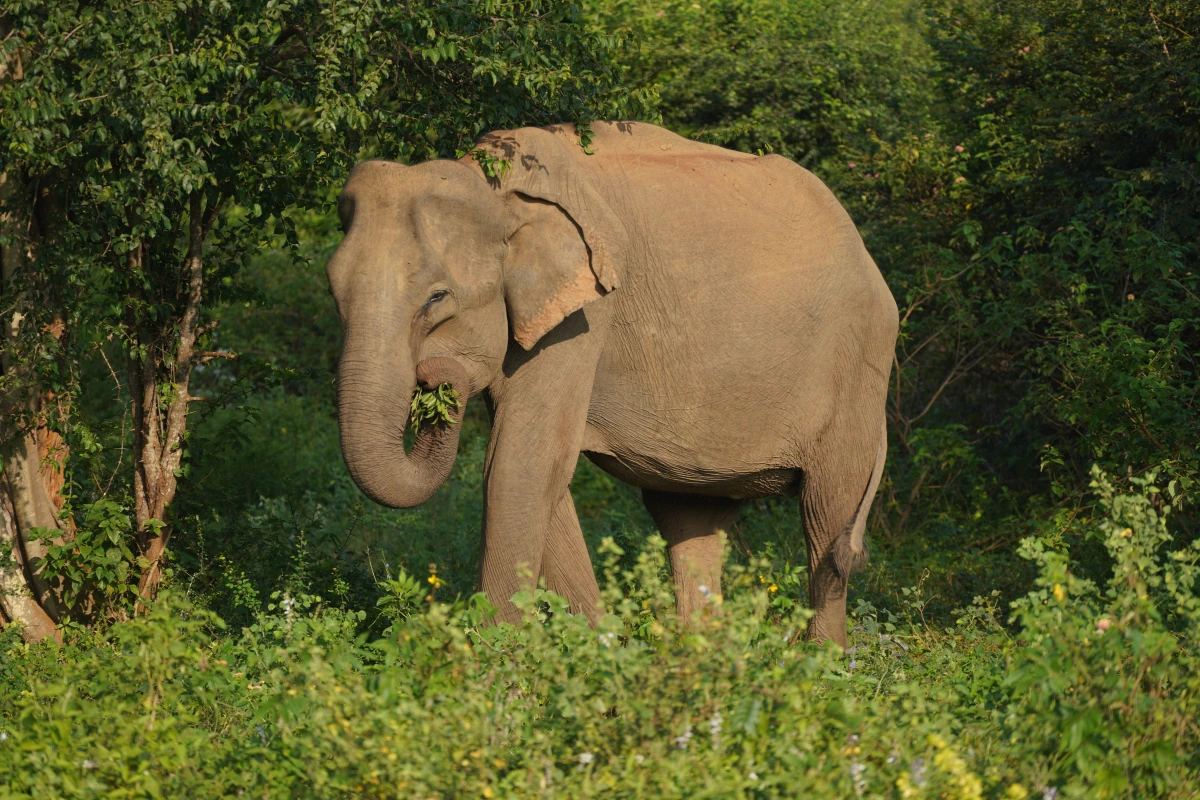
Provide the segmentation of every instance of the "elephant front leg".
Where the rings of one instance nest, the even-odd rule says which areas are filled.
[[[591,334],[585,333],[582,313],[564,324],[551,338],[555,346],[521,354],[508,363],[509,376],[499,385],[492,387],[493,427],[485,467],[485,500],[480,584],[497,610],[497,621],[518,623],[521,614],[510,600],[516,592],[534,588],[543,576],[549,588],[568,599],[572,610],[584,613],[594,621],[598,615],[599,591],[569,491],[587,425],[588,408],[600,342],[595,336],[603,325],[590,314]]]
[[[497,610],[497,621],[517,623],[522,615],[511,599],[516,592],[532,590],[543,576],[548,588],[567,598],[573,613],[584,613],[593,621],[598,618],[599,591],[568,488],[578,455],[571,459],[564,451],[544,460],[547,448],[539,448],[535,445],[528,453],[522,446],[520,455],[506,455],[503,443],[497,447],[495,457],[489,458],[480,580],[481,587]]]
[[[585,543],[571,495],[568,489],[559,502],[552,518],[543,557],[542,574],[547,589],[567,599],[569,611],[573,614],[585,614],[593,625],[597,622],[602,613],[599,590],[590,556]]]
[[[486,491],[480,561],[480,587],[497,611],[494,621],[518,624],[522,613],[511,600],[516,593],[534,589],[542,572],[546,547],[549,537],[554,507],[553,493],[545,490],[536,492],[532,483],[541,483],[538,477],[525,475],[529,482],[522,482],[517,476],[500,474],[509,470],[503,463],[498,467],[489,453],[489,463],[485,473]]]

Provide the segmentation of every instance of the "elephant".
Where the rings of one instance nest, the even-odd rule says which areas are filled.
[[[581,452],[607,473],[640,489],[646,507],[667,543],[679,614],[687,618],[720,593],[722,539],[745,500],[781,495],[799,498],[810,571],[808,638],[845,645],[847,578],[866,559],[865,524],[883,471],[886,452],[885,402],[898,330],[898,306],[848,214],[818,177],[782,156],[746,154],[687,139],[649,123],[594,123],[586,148],[573,124],[492,132],[467,156],[408,165],[377,159],[355,165],[337,202],[344,235],[326,270],[345,337],[337,381],[341,446],[350,474],[364,493],[387,507],[411,507],[426,501],[446,479],[454,463],[465,398],[482,393],[493,423],[485,460],[480,583],[503,622],[521,618],[510,597],[539,579],[594,623],[601,613],[599,590],[569,488]],[[424,427],[406,454],[404,436],[412,393],[450,382],[464,401],[447,424]]]

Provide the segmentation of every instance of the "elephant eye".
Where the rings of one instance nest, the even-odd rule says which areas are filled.
[[[430,296],[424,305],[427,308],[431,306],[435,303],[443,299],[449,295],[448,290],[435,290]]]

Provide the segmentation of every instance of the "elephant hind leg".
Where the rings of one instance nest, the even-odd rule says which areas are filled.
[[[593,626],[602,614],[598,585],[570,492],[566,490],[557,505],[552,517],[542,561],[542,574],[546,588],[568,599],[570,613],[586,615]]]
[[[668,553],[675,584],[677,612],[682,619],[687,619],[705,604],[705,593],[720,595],[722,545],[718,531],[729,529],[736,519],[741,502],[725,498],[643,490],[643,501],[668,545]]]
[[[886,422],[882,425],[874,464],[869,482],[855,511],[834,543],[834,562],[840,576],[845,579],[869,562],[869,548],[865,536],[867,519],[883,473],[887,450]]]
[[[870,461],[860,458],[847,464],[844,446],[841,454],[834,454],[816,469],[805,475],[801,506],[808,556],[810,580],[809,587],[810,605],[815,613],[805,634],[809,640],[832,641],[844,647],[846,643],[846,595],[849,575],[857,567],[866,563],[867,553],[865,538],[866,521],[882,472],[886,443],[872,441],[852,452],[869,452],[873,457]]]

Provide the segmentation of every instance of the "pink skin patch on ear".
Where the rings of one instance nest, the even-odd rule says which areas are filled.
[[[597,281],[591,270],[586,267],[577,271],[574,282],[562,288],[549,302],[527,321],[514,329],[513,334],[515,340],[526,350],[531,349],[538,340],[561,322],[565,317],[581,308],[587,303],[604,296],[606,293]]]

